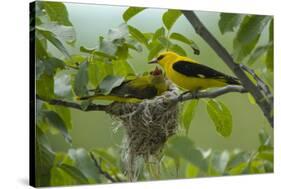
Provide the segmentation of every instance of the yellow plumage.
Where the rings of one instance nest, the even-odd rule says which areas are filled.
[[[133,79],[124,81],[122,84],[112,89],[110,93],[107,95],[101,94],[97,94],[89,96],[82,97],[78,97],[77,100],[89,100],[87,99],[96,100],[108,100],[117,102],[136,103],[140,102],[144,99],[150,99],[155,97],[156,96],[160,95],[169,89],[169,84],[167,80],[163,74],[161,70],[156,67],[156,69],[148,74],[146,75],[139,76]]]
[[[195,91],[209,88],[214,87],[220,87],[228,85],[241,85],[238,79],[228,75],[224,74],[204,65],[200,64],[196,61],[188,57],[181,56],[171,51],[167,51],[159,55],[157,59],[151,61],[150,63],[157,63],[163,67],[167,77],[174,83],[181,88],[191,91]]]

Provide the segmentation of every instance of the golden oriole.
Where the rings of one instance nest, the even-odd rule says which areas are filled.
[[[196,91],[213,87],[220,87],[228,85],[241,85],[238,79],[215,70],[207,66],[200,64],[196,61],[190,58],[182,56],[170,51],[169,51],[158,54],[160,55],[156,58],[148,63],[156,63],[160,64],[163,68],[168,78],[179,87],[187,90],[192,92],[196,92]]]
[[[157,67],[156,66],[155,70],[150,72],[149,74],[136,77],[136,78],[131,80],[127,80],[123,82],[118,86],[112,89],[110,93],[108,95],[98,94],[82,97],[77,97],[77,100],[86,100],[90,99],[95,100],[108,100],[117,102],[121,102],[136,103],[140,102],[144,99],[151,99],[161,94],[169,89],[169,83],[167,79],[162,72],[162,70]]]

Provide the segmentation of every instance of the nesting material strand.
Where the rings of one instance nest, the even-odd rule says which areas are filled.
[[[127,170],[128,174],[130,180],[136,180],[138,170],[137,161],[139,158],[143,158],[147,162],[150,157],[159,155],[165,143],[169,137],[176,133],[178,123],[178,109],[177,104],[169,100],[177,95],[176,91],[172,90],[173,91],[168,91],[162,95],[150,100],[145,100],[140,103],[113,103],[112,106],[108,112],[110,114],[116,119],[120,121],[122,125],[125,129],[125,136],[123,145],[124,151],[124,161],[127,166]]]

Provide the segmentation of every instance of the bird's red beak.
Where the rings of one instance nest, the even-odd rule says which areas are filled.
[[[160,69],[156,66],[156,68],[150,73],[155,76],[162,75],[162,70]]]

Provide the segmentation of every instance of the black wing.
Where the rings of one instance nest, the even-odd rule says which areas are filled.
[[[135,88],[131,86],[128,86],[129,83],[123,83],[123,84],[115,88],[111,91],[110,95],[114,95],[123,97],[127,97],[143,99],[150,99],[156,96],[157,94],[157,89],[153,86],[148,85],[144,87],[140,88]]]
[[[238,79],[234,77],[230,76],[227,75],[211,68],[204,65],[195,63],[191,63],[187,61],[179,61],[173,64],[173,69],[178,72],[184,75],[191,77],[201,78],[205,78],[218,79],[225,80],[226,83],[234,85],[240,85],[240,83]]]

